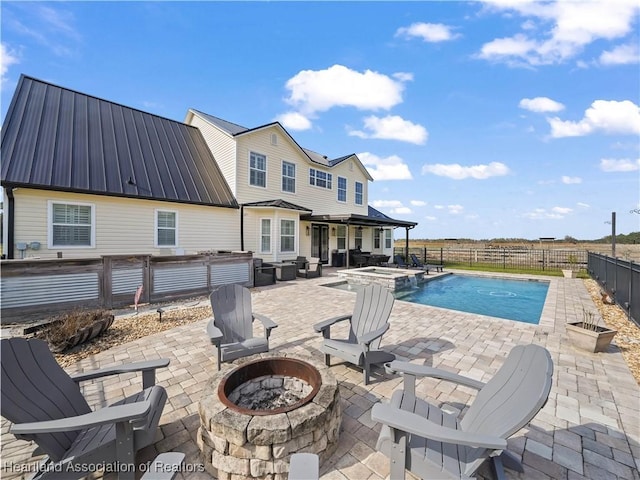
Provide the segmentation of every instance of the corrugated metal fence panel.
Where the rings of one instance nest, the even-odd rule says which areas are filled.
[[[136,269],[132,269],[114,270],[112,273],[112,295],[128,294],[129,293],[134,294],[139,286],[143,284],[143,268],[138,268]]]
[[[172,268],[171,267],[159,269],[157,267],[153,272],[153,293],[168,293],[187,290],[207,289],[207,265],[193,265],[191,266],[184,266]]]
[[[211,267],[211,284],[216,285],[242,283],[246,283],[250,281],[249,263],[237,263],[235,264],[213,264]]]
[[[23,307],[68,302],[77,302],[81,300],[95,300],[99,299],[100,292],[99,277],[97,273],[80,273],[76,274],[68,274],[39,276],[9,277],[2,278],[0,282],[1,288],[1,302],[3,308]]]

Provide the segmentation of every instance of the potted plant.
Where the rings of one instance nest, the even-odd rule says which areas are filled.
[[[577,266],[577,257],[572,254],[568,256],[567,261],[569,264],[570,268],[566,269],[562,269],[563,274],[565,278],[576,278],[578,269]]]
[[[607,327],[599,325],[598,316],[594,312],[586,310],[583,306],[583,321],[570,323],[566,325],[567,334],[570,340],[576,347],[593,353],[605,351],[616,334],[618,332]]]
[[[114,316],[110,311],[102,309],[93,309],[89,310],[77,309],[70,312],[66,313],[52,321],[46,328],[37,334],[38,337],[47,341],[52,352],[59,353],[86,342],[104,333],[112,324],[114,320]]]

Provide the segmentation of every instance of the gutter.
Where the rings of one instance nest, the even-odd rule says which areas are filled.
[[[240,251],[244,251],[244,205],[243,203],[240,207]]]
[[[15,220],[14,215],[15,205],[15,201],[13,193],[13,187],[5,187],[5,191],[8,199],[7,212],[7,243],[6,247],[5,256],[8,259],[14,259],[14,240]]]

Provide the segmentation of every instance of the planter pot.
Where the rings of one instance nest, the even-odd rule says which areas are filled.
[[[105,332],[112,324],[114,320],[114,315],[107,315],[80,329],[64,341],[50,346],[53,353],[60,353],[97,337]]]
[[[567,269],[563,269],[562,271],[565,278],[576,278],[577,276],[577,272],[573,270]]]
[[[585,329],[582,322],[575,322],[566,325],[567,334],[573,345],[580,349],[595,353],[605,351],[618,331],[608,329],[607,327],[598,326],[596,331]]]

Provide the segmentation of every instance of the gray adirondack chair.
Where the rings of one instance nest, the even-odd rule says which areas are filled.
[[[155,384],[155,369],[169,365],[169,359],[162,359],[104,368],[100,370],[70,375],[62,369],[44,341],[37,339],[12,338],[1,340],[1,395],[0,410],[3,417],[13,423],[10,430],[17,438],[35,442],[41,451],[47,454],[40,472],[32,477],[39,479],[73,479],[87,476],[89,465],[119,464],[119,479],[133,479],[135,474],[134,464],[136,451],[153,443],[158,425],[167,397],[165,389]],[[80,390],[79,382],[127,372],[142,372],[143,383],[141,391],[102,409],[92,411]]]
[[[404,478],[405,468],[421,478],[472,479],[480,466],[487,460],[492,462],[493,475],[500,480],[505,478],[503,466],[523,472],[522,465],[516,456],[506,451],[507,439],[531,421],[547,401],[552,384],[553,364],[549,353],[545,348],[536,345],[514,346],[499,370],[489,382],[485,383],[438,369],[402,362],[392,362],[387,368],[404,374],[404,389],[395,391],[389,404],[374,404],[371,415],[372,419],[383,424],[376,447],[391,458],[391,479]],[[479,390],[475,399],[462,418],[447,412],[415,396],[415,377],[432,377],[450,381]]]
[[[364,383],[368,385],[371,365],[385,363],[395,359],[394,355],[379,349],[382,336],[390,328],[389,319],[395,299],[388,289],[380,285],[370,285],[357,292],[355,306],[353,314],[343,315],[329,319],[314,325],[314,331],[323,333],[323,342],[320,350],[325,354],[325,365],[330,366],[330,356],[336,356],[363,368]],[[332,339],[330,330],[332,325],[345,320],[351,321],[348,339]]]
[[[222,363],[242,357],[269,351],[269,339],[272,328],[277,328],[277,324],[265,316],[252,312],[251,293],[248,288],[235,284],[228,284],[219,287],[212,292],[210,298],[213,314],[213,318],[208,322],[207,332],[212,343],[217,348],[218,371]],[[264,337],[254,337],[253,330],[253,323],[254,319],[260,320],[264,327]]]

